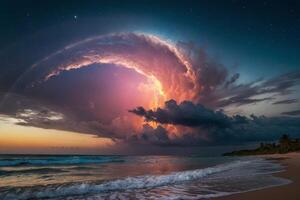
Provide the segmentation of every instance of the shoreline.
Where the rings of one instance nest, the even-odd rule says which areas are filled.
[[[219,200],[263,200],[267,199],[278,200],[299,200],[300,192],[300,153],[298,152],[292,153],[282,154],[261,155],[257,157],[263,157],[263,158],[275,160],[275,162],[278,162],[285,167],[285,171],[280,172],[273,174],[273,176],[287,179],[293,182],[285,185],[264,188],[252,191],[234,194],[226,196],[214,198],[214,199]]]

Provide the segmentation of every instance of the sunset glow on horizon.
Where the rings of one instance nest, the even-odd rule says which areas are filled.
[[[92,154],[100,154],[107,151],[105,149],[112,147],[116,143],[109,138],[103,138],[88,134],[65,131],[52,129],[48,129],[38,128],[30,126],[16,125],[17,119],[9,118],[5,118],[5,116],[1,116],[0,121],[1,130],[0,139],[0,152],[3,154],[27,153],[34,154],[38,152],[45,154],[54,153],[64,154],[86,152]]]

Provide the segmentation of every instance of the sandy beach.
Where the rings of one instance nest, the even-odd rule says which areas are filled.
[[[300,153],[291,153],[287,154],[283,154],[267,155],[262,157],[274,159],[279,162],[286,167],[286,171],[275,174],[274,175],[279,177],[286,178],[292,181],[292,183],[287,185],[258,190],[244,193],[230,195],[225,197],[215,198],[218,200],[264,200],[268,199],[273,200],[300,200]]]

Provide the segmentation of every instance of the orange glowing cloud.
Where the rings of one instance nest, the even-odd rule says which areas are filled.
[[[30,72],[35,77],[33,82],[29,84],[33,88],[37,87],[41,84],[45,84],[58,77],[62,74],[71,73],[77,70],[86,69],[93,65],[108,66],[112,66],[131,70],[144,77],[147,81],[134,82],[140,93],[137,99],[141,99],[144,107],[149,109],[163,106],[166,100],[173,99],[179,102],[186,100],[196,101],[197,95],[201,90],[201,86],[197,80],[197,73],[194,69],[188,57],[174,44],[156,36],[148,34],[134,33],[118,33],[89,38],[84,40],[67,46],[33,65]],[[141,131],[144,123],[142,119],[129,113],[128,110],[140,104],[130,107],[122,108],[114,117],[109,123],[101,117],[110,110],[106,107],[102,105],[98,113],[93,115],[97,117],[91,121],[92,126],[102,130],[103,134],[112,133],[116,133],[126,135],[136,134]],[[122,95],[119,104],[124,104],[129,105],[132,100],[126,93],[130,93],[130,87],[121,91]],[[166,129],[171,130],[174,135],[179,134],[178,128],[170,126],[165,126]],[[126,85],[131,80],[124,80],[122,84]],[[95,103],[88,104],[95,110]],[[148,123],[153,127],[157,127],[156,123]],[[108,82],[110,77],[104,77]],[[111,108],[115,106],[109,102]],[[78,99],[76,97],[72,102]],[[105,121],[106,124],[101,123]]]
[[[155,107],[160,106],[165,101],[172,98],[178,101],[182,101],[186,99],[193,99],[195,95],[195,91],[199,90],[200,86],[196,82],[196,75],[191,65],[188,60],[175,45],[153,35],[135,34],[114,34],[110,35],[102,36],[87,39],[72,45],[65,47],[64,50],[58,51],[58,54],[66,54],[69,56],[68,60],[63,63],[55,64],[59,67],[51,66],[51,71],[45,76],[44,80],[48,80],[52,77],[57,76],[63,72],[83,68],[95,63],[109,64],[113,64],[135,70],[138,73],[148,78],[152,86],[148,83],[147,87],[150,87],[156,91],[156,94],[151,101],[150,106]]]

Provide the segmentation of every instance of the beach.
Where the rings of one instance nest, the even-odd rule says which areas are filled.
[[[291,153],[287,154],[280,154],[268,155],[260,156],[269,159],[273,159],[277,162],[279,162],[286,167],[285,171],[273,175],[284,178],[288,179],[292,181],[292,183],[286,185],[253,191],[237,194],[230,195],[224,197],[216,198],[216,200],[263,200],[267,199],[276,200],[299,200],[300,198],[300,153]]]

